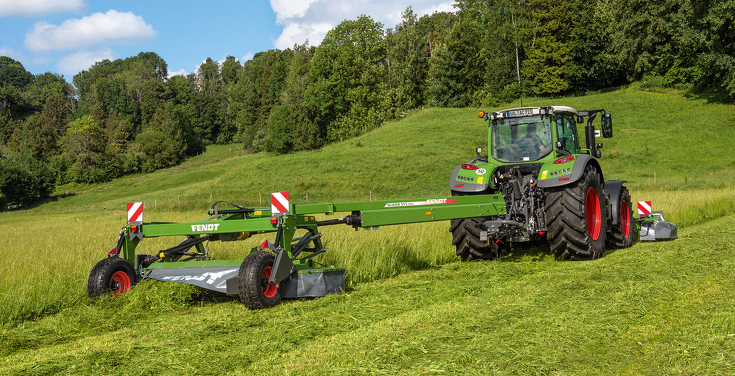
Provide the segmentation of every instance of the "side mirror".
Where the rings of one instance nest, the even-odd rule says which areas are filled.
[[[613,136],[611,114],[603,114],[602,118],[601,119],[601,123],[602,133],[604,138],[610,138]]]

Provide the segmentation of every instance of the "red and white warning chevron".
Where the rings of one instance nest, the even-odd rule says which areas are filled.
[[[646,216],[651,214],[652,207],[651,202],[652,201],[639,201],[638,204],[638,212],[639,216]]]
[[[277,192],[275,193],[271,193],[271,216],[278,216],[287,215],[289,212],[289,192]]]
[[[127,203],[127,219],[128,223],[134,223],[143,222],[143,202],[137,202],[135,203]]]

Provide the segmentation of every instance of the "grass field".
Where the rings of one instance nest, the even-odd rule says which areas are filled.
[[[634,200],[649,200],[681,229],[677,241],[637,244],[629,249],[609,252],[594,262],[557,262],[545,247],[515,253],[497,262],[461,263],[454,255],[446,222],[389,227],[356,233],[346,225],[323,229],[328,251],[320,261],[349,269],[347,294],[291,301],[265,311],[247,311],[238,300],[217,297],[190,286],[146,281],[121,297],[91,303],[86,297],[86,281],[91,267],[111,249],[125,220],[124,202],[146,201],[145,221],[188,221],[204,219],[210,203],[222,199],[250,206],[267,205],[269,192],[288,190],[294,203],[309,203],[446,196],[448,174],[458,164],[474,157],[474,148],[485,144],[486,124],[475,117],[476,109],[426,109],[358,138],[317,151],[278,156],[265,154],[245,155],[235,146],[217,146],[177,167],[95,186],[65,186],[57,190],[57,199],[24,212],[0,213],[0,256],[7,260],[0,268],[0,374],[78,373],[83,374],[442,374],[735,374],[735,285],[735,225],[735,136],[735,108],[669,91],[649,92],[632,87],[613,92],[543,101],[524,99],[524,105],[567,104],[580,109],[604,108],[613,115],[615,138],[604,140],[602,163],[606,179],[626,180]],[[247,243],[211,243],[210,251],[215,259],[238,259],[261,238]],[[152,250],[167,248],[172,240],[151,239],[141,243]]]
[[[495,262],[473,263],[452,262],[378,281],[356,284],[343,295],[291,301],[265,311],[247,311],[238,300],[215,300],[186,285],[145,282],[118,299],[104,299],[95,305],[80,304],[41,320],[3,329],[0,365],[4,373],[45,374],[51,373],[190,374],[460,374],[577,375],[596,374],[727,375],[735,372],[735,324],[733,291],[735,287],[734,215],[684,229],[674,242],[636,244],[633,248],[609,253],[594,262],[558,262],[544,252],[530,251]]]

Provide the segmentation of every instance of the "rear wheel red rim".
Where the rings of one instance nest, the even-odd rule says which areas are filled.
[[[621,224],[623,232],[624,238],[627,238],[630,234],[630,216],[629,207],[628,203],[624,201],[622,206],[621,215]]]
[[[112,276],[110,282],[110,290],[113,296],[119,295],[128,291],[131,287],[131,281],[129,276],[126,272],[122,271],[116,271]]]
[[[589,187],[587,191],[585,209],[588,232],[593,241],[597,241],[600,235],[601,227],[601,213],[598,193],[594,187]]]
[[[263,295],[267,298],[273,298],[276,294],[278,286],[276,285],[269,284],[268,281],[270,279],[272,271],[272,266],[267,266],[262,269],[261,275],[261,290],[263,291]]]

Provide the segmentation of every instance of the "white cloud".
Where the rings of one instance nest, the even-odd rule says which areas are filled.
[[[105,59],[114,60],[114,54],[112,50],[108,48],[103,48],[94,52],[79,52],[60,59],[57,67],[59,71],[67,77],[71,77],[83,70],[87,70],[95,63]]]
[[[284,26],[282,34],[275,39],[274,43],[276,48],[281,49],[289,48],[296,44],[301,44],[308,40],[310,45],[317,46],[321,43],[327,32],[335,27],[344,20],[355,20],[362,14],[371,16],[374,20],[383,24],[384,28],[391,28],[401,22],[401,15],[410,5],[418,17],[438,11],[446,11],[453,12],[452,1],[441,0],[300,0],[270,0],[271,6],[276,14],[277,23]]]
[[[71,12],[78,13],[86,12],[88,5],[85,0],[0,0],[0,17],[11,16],[18,16],[31,17],[42,16],[50,14]]]
[[[58,26],[42,21],[35,24],[32,30],[25,35],[25,46],[32,50],[39,51],[61,49],[78,49],[101,44],[125,44],[143,42],[158,35],[150,24],[146,24],[141,16],[137,16],[130,12],[119,12],[111,10],[106,13],[97,13],[78,19],[68,19]]]
[[[22,63],[22,62],[25,58],[22,52],[17,51],[9,48],[0,48],[0,56],[6,56],[11,58]]]
[[[328,31],[337,26],[326,23],[311,23],[313,24],[289,23],[284,29],[281,35],[276,39],[275,44],[276,48],[283,50],[284,49],[293,47],[296,44],[302,44],[308,40],[310,45],[318,45],[323,39]]]
[[[168,77],[167,78],[169,79],[175,76],[186,76],[190,73],[185,70],[183,68],[178,71],[174,72],[169,71],[168,73]]]
[[[295,17],[302,17],[311,4],[319,0],[270,0],[271,6],[277,16],[277,22]]]
[[[455,12],[456,8],[454,6],[452,1],[448,1],[450,2],[441,3],[434,6],[432,6],[424,10],[421,14],[432,14],[435,12]]]
[[[253,53],[249,51],[247,54],[240,58],[240,62],[244,64],[247,61],[251,60],[254,56],[254,54]]]

